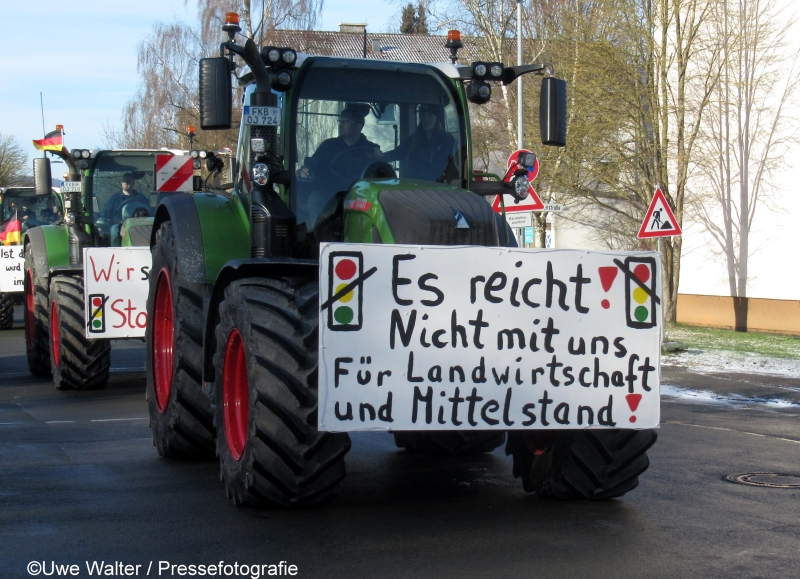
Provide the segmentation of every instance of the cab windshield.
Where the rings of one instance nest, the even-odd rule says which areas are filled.
[[[318,217],[340,202],[344,192],[365,174],[365,169],[379,163],[390,165],[398,178],[451,184],[463,187],[466,155],[464,117],[452,83],[435,69],[423,65],[360,61],[357,68],[347,59],[321,58],[312,61],[298,78],[292,122],[294,143],[291,169],[294,176],[292,206],[300,230],[313,231]]]
[[[9,188],[3,193],[1,198],[2,210],[0,217],[0,231],[4,230],[8,221],[17,220],[21,222],[22,231],[35,226],[51,224],[58,222],[63,214],[61,199],[54,191],[48,196],[36,197],[34,188]]]
[[[154,186],[155,153],[138,155],[110,152],[102,154],[96,161],[91,178],[91,206],[92,222],[101,227],[121,223],[124,219],[132,217],[151,217],[157,204],[158,194]]]

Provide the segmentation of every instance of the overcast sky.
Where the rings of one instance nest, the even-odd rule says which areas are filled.
[[[134,94],[138,81],[136,66],[137,44],[151,32],[154,23],[180,21],[192,24],[196,22],[196,3],[192,0],[137,0],[132,2],[85,0],[0,0],[0,13],[5,24],[0,39],[0,133],[13,136],[31,156],[38,155],[30,140],[43,137],[40,91],[43,97],[45,133],[54,130],[56,124],[64,124],[67,147],[97,148],[103,144],[103,125],[120,125],[122,107]],[[367,2],[352,0],[325,0],[320,30],[338,30],[339,22],[366,22],[370,31],[387,31],[390,18],[399,11],[398,5],[385,0]]]

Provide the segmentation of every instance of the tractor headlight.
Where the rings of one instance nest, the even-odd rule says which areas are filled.
[[[199,158],[194,158],[193,161],[193,167],[195,170],[199,170],[201,167],[201,162]]]
[[[296,52],[291,49],[284,49],[281,57],[284,63],[290,65],[294,64],[296,60]]]
[[[199,154],[199,151],[195,150],[191,150],[190,152],[190,156],[194,159],[198,158]]]
[[[203,150],[199,151],[199,156],[201,159],[205,159],[207,156],[207,151]]]
[[[503,74],[503,66],[499,64],[495,64],[491,65],[490,70],[491,76],[497,79],[501,78]]]
[[[65,222],[68,226],[72,226],[75,224],[76,220],[75,221],[75,216],[72,212],[68,212],[65,216]]]
[[[279,73],[277,77],[277,81],[280,85],[284,86],[288,86],[291,82],[291,75],[288,73],[284,71],[284,72]]]
[[[267,60],[272,64],[279,62],[281,56],[280,51],[276,48],[270,48],[267,52]]]
[[[533,153],[524,153],[519,155],[518,162],[521,166],[529,169],[534,167],[536,162],[536,155]]]
[[[267,184],[269,177],[269,168],[267,164],[263,163],[256,163],[253,168],[253,180],[257,185],[263,186]]]
[[[476,63],[473,68],[473,76],[480,78],[482,78],[486,75],[487,71],[486,65],[482,63]]]
[[[83,152],[79,149],[73,149],[71,153],[72,157],[76,159],[80,159],[81,157],[81,152]]]
[[[89,165],[88,161],[85,159],[81,159],[78,164],[81,169],[87,169]]]
[[[90,151],[88,150],[82,150],[81,155],[82,158],[84,159],[88,159],[90,156]]]
[[[473,81],[468,84],[466,88],[466,95],[468,100],[476,104],[483,104],[489,101],[491,97],[491,89],[489,85],[481,81]]]
[[[251,147],[251,151],[255,153],[266,153],[266,144],[264,138],[251,138],[250,143]]]
[[[529,193],[529,183],[526,176],[523,175],[516,178],[514,182],[515,198],[519,200],[523,200],[527,198]]]

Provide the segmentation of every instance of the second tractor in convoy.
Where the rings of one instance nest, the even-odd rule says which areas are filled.
[[[182,182],[188,182],[191,192],[193,169],[188,150],[99,150],[75,149],[68,151],[65,147],[52,153],[62,158],[69,169],[62,187],[64,217],[57,222],[30,228],[23,235],[24,252],[25,334],[28,365],[33,375],[52,376],[56,389],[93,389],[105,387],[109,377],[111,340],[89,337],[85,301],[84,250],[88,248],[148,246],[155,208],[171,188],[159,181],[159,158],[162,165],[172,159],[187,159],[189,173],[182,175]],[[50,178],[49,159],[34,159],[35,182],[38,196],[49,190]]]

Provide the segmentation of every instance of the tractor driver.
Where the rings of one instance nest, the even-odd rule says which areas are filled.
[[[361,176],[364,168],[372,161],[381,157],[380,147],[366,138],[362,133],[366,118],[370,110],[368,105],[360,103],[350,103],[341,111],[338,121],[338,137],[328,139],[322,142],[313,155],[305,160],[305,164],[298,170],[298,177],[302,179],[314,178],[322,182],[334,184],[334,192],[344,189]]]
[[[113,223],[110,229],[111,241],[111,246],[114,247],[121,245],[120,229],[122,218],[122,212],[123,208],[127,203],[140,202],[149,206],[149,199],[143,194],[134,189],[134,180],[133,175],[129,173],[125,173],[122,178],[121,185],[121,190],[113,194],[107,201],[101,214],[101,217],[106,219]]]
[[[132,174],[126,173],[122,176],[121,186],[121,190],[113,194],[106,203],[102,212],[101,216],[113,223],[121,223],[122,219],[122,211],[123,205],[130,202],[137,201],[149,206],[149,199],[143,194],[134,189],[134,180]]]

